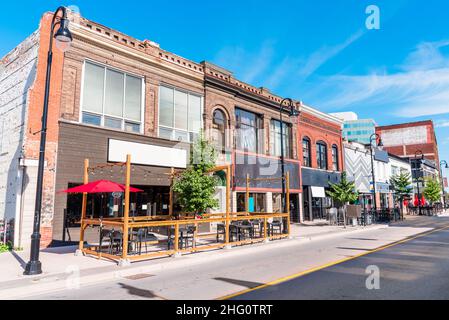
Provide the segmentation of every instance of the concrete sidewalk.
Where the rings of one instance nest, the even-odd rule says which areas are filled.
[[[76,247],[57,248],[42,250],[40,258],[44,270],[44,274],[32,277],[26,277],[22,275],[24,266],[30,254],[26,252],[17,253],[13,252],[0,255],[0,264],[2,268],[0,275],[0,299],[11,299],[45,293],[53,291],[66,289],[71,286],[88,285],[159,271],[166,271],[178,268],[184,268],[222,259],[231,259],[243,255],[249,255],[276,248],[284,248],[306,242],[320,240],[342,235],[380,229],[389,227],[385,225],[377,225],[366,227],[339,227],[323,225],[292,225],[292,239],[271,242],[267,244],[259,244],[248,246],[237,247],[230,250],[218,250],[186,255],[175,259],[170,257],[135,263],[127,267],[119,267],[115,262],[88,257],[78,257],[74,255]]]

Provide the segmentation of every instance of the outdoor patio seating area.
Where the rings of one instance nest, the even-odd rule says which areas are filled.
[[[131,174],[131,157],[127,155],[127,163],[115,164],[126,168],[126,184],[122,185],[106,181],[98,181],[89,183],[89,171],[96,168],[89,168],[89,160],[85,160],[84,177],[84,185],[63,192],[69,193],[74,192],[83,194],[82,215],[81,213],[79,251],[87,255],[119,261],[130,262],[180,254],[211,250],[232,246],[248,245],[254,243],[286,238],[290,236],[290,212],[282,213],[262,213],[250,212],[248,205],[245,212],[232,213],[230,209],[230,182],[228,177],[231,170],[230,166],[218,167],[210,172],[222,171],[226,172],[226,213],[196,214],[173,214],[173,190],[170,191],[170,206],[168,215],[136,216],[130,216],[130,193],[141,191],[130,186]],[[123,217],[86,217],[86,211],[87,197],[89,193],[99,193],[102,192],[124,192],[124,206]],[[289,173],[286,177],[286,201],[289,202]],[[246,196],[249,200],[249,186],[250,178],[248,175]],[[85,233],[88,228],[90,232],[89,241],[85,241]],[[92,237],[92,229],[96,230],[97,235]]]

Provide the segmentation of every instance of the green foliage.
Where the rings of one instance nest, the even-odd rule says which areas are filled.
[[[192,213],[199,215],[206,213],[206,210],[218,207],[218,200],[214,198],[215,189],[217,185],[217,179],[208,172],[214,168],[217,157],[216,152],[212,145],[201,135],[193,145],[191,153],[191,164],[174,182],[173,190],[176,192],[178,201],[183,210],[187,213]]]
[[[1,242],[0,243],[0,253],[3,253],[8,252],[12,250],[12,247],[10,243],[5,244]]]
[[[355,188],[355,183],[347,180],[347,176],[346,172],[343,172],[340,183],[334,184],[331,183],[331,190],[327,191],[327,195],[331,197],[335,201],[341,204],[351,203],[355,203],[358,199],[359,195]]]
[[[396,197],[401,201],[405,198],[403,197],[410,195],[413,189],[411,186],[412,182],[411,181],[411,177],[410,173],[401,173],[399,174],[394,176],[390,178],[390,183],[393,187],[395,191]]]
[[[427,199],[432,203],[438,202],[441,200],[441,196],[442,192],[440,183],[436,180],[432,179],[427,179],[425,188],[423,192],[424,195],[426,199]]]

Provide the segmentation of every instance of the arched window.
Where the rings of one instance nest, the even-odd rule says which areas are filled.
[[[226,128],[226,117],[223,111],[219,109],[218,109],[214,111],[213,116],[212,133],[212,137],[214,144],[217,149],[223,153],[225,152],[226,146],[226,140],[225,136]]]
[[[327,146],[325,142],[319,141],[316,146],[317,160],[317,168],[320,169],[327,170],[328,167],[327,162]]]
[[[333,145],[332,148],[332,167],[333,171],[339,171],[339,164],[338,147],[335,145]]]
[[[303,166],[306,167],[311,167],[311,143],[309,138],[308,137],[304,137],[302,143],[303,161]]]

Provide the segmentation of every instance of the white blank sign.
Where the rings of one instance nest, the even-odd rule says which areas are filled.
[[[183,149],[171,148],[145,144],[109,139],[108,157],[108,161],[113,162],[126,162],[126,156],[131,154],[131,161],[133,164],[174,168],[187,168],[187,151]]]

